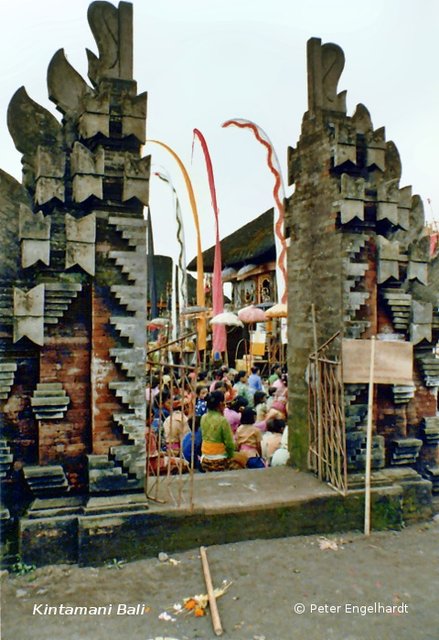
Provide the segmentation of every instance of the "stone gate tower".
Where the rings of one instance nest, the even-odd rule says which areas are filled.
[[[290,322],[289,327],[289,353],[291,438],[292,456],[295,463],[305,468],[308,442],[306,369],[309,354],[314,350],[311,305],[315,304],[319,345],[341,330],[345,338],[369,338],[373,335],[412,342],[414,349],[414,387],[379,386],[375,415],[377,432],[385,446],[377,465],[411,465],[432,481],[438,491],[439,418],[437,399],[439,380],[439,358],[435,356],[439,334],[439,256],[430,256],[428,238],[424,229],[423,203],[418,196],[412,196],[411,186],[400,187],[401,163],[395,144],[386,141],[384,128],[374,129],[368,110],[360,103],[352,117],[346,114],[345,92],[337,93],[337,85],[344,66],[344,55],[340,47],[312,38],[308,43],[308,110],[304,115],[301,135],[296,147],[288,149],[289,183],[296,186],[288,205],[287,224],[291,238],[288,261]],[[348,466],[359,471],[364,460],[367,391],[366,385],[347,385],[345,392]]]
[[[148,204],[150,157],[140,157],[146,134],[146,93],[138,94],[133,75],[132,5],[122,1],[117,8],[106,2],[93,2],[89,7],[88,20],[98,47],[98,56],[87,50],[89,84],[69,63],[62,49],[54,54],[47,71],[48,93],[61,115],[60,120],[30,98],[23,87],[13,95],[8,112],[8,126],[16,146],[23,156],[23,184],[1,172],[0,197],[2,252],[5,258],[0,267],[1,354],[0,371],[0,413],[2,420],[2,471],[6,500],[26,487],[33,497],[102,494],[143,489],[145,436],[146,271],[144,205]]]

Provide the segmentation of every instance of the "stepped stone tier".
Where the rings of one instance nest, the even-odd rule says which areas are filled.
[[[0,172],[0,202],[2,254],[0,269],[0,404],[2,456],[1,474],[6,496],[70,496],[143,490],[145,462],[144,438],[146,414],[144,383],[146,348],[146,228],[143,213],[149,194],[150,157],[141,157],[141,148],[146,139],[146,93],[139,93],[133,76],[132,5],[123,1],[116,7],[107,2],[93,2],[88,9],[88,20],[97,44],[97,54],[88,50],[88,82],[71,66],[63,49],[56,52],[47,68],[48,95],[60,114],[58,118],[33,100],[21,86],[10,101],[7,117],[9,131],[22,158],[23,176],[21,184],[6,173]]]
[[[439,451],[437,436],[439,361],[437,356],[439,313],[439,256],[430,256],[429,239],[426,235],[422,200],[407,186],[401,185],[401,162],[395,143],[386,140],[384,128],[374,129],[369,111],[360,103],[350,117],[346,110],[346,92],[338,92],[338,84],[344,65],[344,54],[339,46],[313,38],[308,41],[308,109],[304,116],[300,138],[296,146],[288,151],[289,182],[296,189],[287,202],[287,233],[290,237],[288,260],[289,307],[292,311],[289,321],[290,443],[294,463],[306,468],[308,427],[307,420],[307,390],[305,374],[309,355],[314,349],[311,307],[315,305],[319,345],[341,330],[344,338],[367,339],[376,334],[378,338],[403,340],[413,343],[413,384],[377,385],[374,413],[376,432],[373,447],[373,467],[412,465],[429,479],[437,478]],[[365,431],[367,416],[367,385],[346,384],[344,388],[348,469],[364,468]]]

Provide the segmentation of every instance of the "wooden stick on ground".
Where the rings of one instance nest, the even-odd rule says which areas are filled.
[[[207,556],[206,549],[202,546],[200,550],[203,571],[208,595],[212,621],[212,625],[215,633],[218,636],[222,635],[223,631],[213,587],[210,572]]]

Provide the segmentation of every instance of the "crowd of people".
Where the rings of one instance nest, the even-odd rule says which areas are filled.
[[[268,377],[262,378],[257,367],[252,367],[250,375],[247,371],[236,371],[225,366],[197,374],[193,371],[177,374],[180,370],[165,366],[160,370],[152,371],[147,383],[146,394],[148,408],[147,457],[150,473],[172,473],[189,471],[190,466],[200,472],[221,471],[231,469],[264,469],[268,467],[285,465],[289,460],[288,443],[287,406],[288,386],[286,369],[277,366]]]

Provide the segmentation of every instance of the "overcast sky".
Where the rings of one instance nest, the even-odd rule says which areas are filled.
[[[370,0],[366,2],[333,0],[134,0],[134,73],[139,92],[148,91],[147,137],[165,142],[179,154],[191,174],[199,209],[204,250],[214,242],[214,228],[204,161],[198,142],[191,162],[192,129],[200,128],[209,146],[215,173],[222,237],[272,206],[272,177],[265,164],[265,152],[248,131],[220,128],[223,122],[234,117],[250,119],[260,125],[271,138],[286,178],[287,147],[297,145],[302,117],[307,108],[306,67],[306,42],[312,36],[341,45],[347,60],[337,90],[347,90],[348,115],[352,115],[359,101],[369,109],[375,129],[385,125],[387,140],[394,140],[402,158],[403,174],[400,186],[410,185],[424,200],[426,217],[439,216],[438,152],[439,148],[438,116],[439,112],[438,49],[439,1],[431,0]],[[63,47],[70,63],[86,78],[87,70],[85,47],[98,52],[86,18],[88,0],[1,0],[2,33],[0,51],[3,69],[0,102],[0,167],[19,179],[21,175],[20,154],[15,150],[6,125],[7,105],[15,90],[24,84],[31,98],[58,114],[47,97],[46,72],[52,55]],[[172,199],[168,187],[156,178],[151,178],[151,205],[157,253],[177,255]],[[188,260],[195,255],[194,229],[185,189],[177,166],[165,151],[147,144],[144,155],[151,153],[154,165],[165,167],[173,179],[183,206]]]

